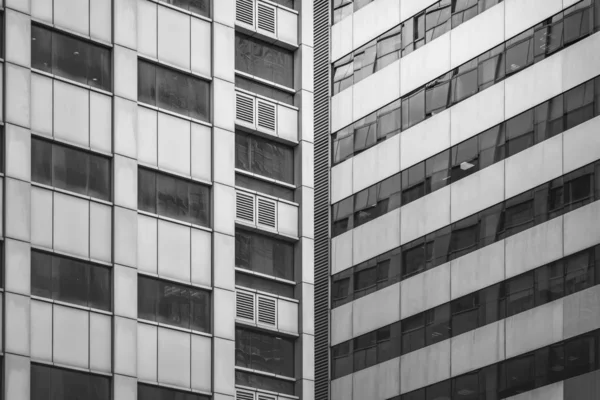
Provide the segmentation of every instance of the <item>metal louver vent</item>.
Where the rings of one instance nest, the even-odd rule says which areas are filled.
[[[252,293],[237,290],[236,293],[236,318],[242,319],[254,322],[255,320],[255,295]]]
[[[277,397],[273,395],[269,395],[261,393],[257,393],[257,400],[277,400]]]
[[[276,8],[270,5],[265,4],[259,1],[257,4],[257,28],[266,32],[274,35],[276,32]]]
[[[276,105],[268,102],[257,99],[257,125],[258,127],[272,131],[276,131]]]
[[[255,393],[250,391],[241,390],[237,389],[239,390],[236,390],[236,400],[254,400],[254,397]]]
[[[252,125],[254,125],[254,98],[252,97],[238,92],[236,95],[236,119],[245,123]]]
[[[254,0],[236,0],[236,21],[249,25],[254,26],[254,9],[253,4]]]
[[[260,324],[275,326],[277,322],[276,315],[276,299],[268,297],[257,295],[257,322]]]
[[[264,227],[276,229],[276,208],[277,206],[274,200],[257,197],[257,225]]]
[[[255,196],[251,194],[239,191],[236,194],[236,219],[238,219],[246,222],[255,223],[255,219],[254,218],[255,214],[254,210],[255,202]]]

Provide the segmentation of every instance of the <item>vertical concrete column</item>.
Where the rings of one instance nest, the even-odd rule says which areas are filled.
[[[297,381],[296,394],[304,400],[314,399],[314,170],[313,117],[313,0],[304,0],[296,2],[300,12],[299,31],[299,49],[295,59],[300,59],[296,69],[296,105],[300,108],[299,129],[299,144],[296,151],[296,173],[300,175],[297,181],[299,185],[296,193],[297,201],[301,204],[299,225],[300,239],[296,251],[296,265],[297,297],[300,301],[300,309],[299,338],[296,355],[296,373]]]
[[[137,396],[137,136],[137,7],[137,0],[119,0],[113,2],[113,145],[113,180],[114,184],[113,237],[113,282],[114,304],[113,339],[113,400],[136,400]]]
[[[30,282],[31,264],[30,260],[31,248],[30,210],[31,206],[31,70],[31,16],[30,2],[26,0],[6,0],[4,17],[6,29],[4,74],[5,105],[3,117],[5,124],[4,130],[6,149],[5,175],[3,184],[5,207],[3,232],[4,236],[5,290],[2,300],[4,319],[4,350],[5,355],[4,382],[4,399],[29,400],[30,394],[30,341],[31,291]]]
[[[213,157],[213,213],[213,275],[213,391],[215,400],[233,400],[235,393],[235,224],[235,179],[234,175],[235,161],[235,145],[234,124],[235,112],[234,69],[235,51],[234,47],[235,39],[234,23],[235,13],[235,0],[213,0],[212,59],[213,81],[212,87]]]

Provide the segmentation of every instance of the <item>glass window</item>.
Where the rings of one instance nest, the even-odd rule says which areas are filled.
[[[508,317],[530,309],[534,307],[534,276],[532,272],[531,273],[523,274],[507,281],[505,286],[506,288],[506,317]]]
[[[412,126],[417,124],[425,119],[425,90],[420,90],[413,95],[407,98],[402,100],[402,130],[405,130]]]
[[[201,15],[205,17],[210,17],[210,0],[163,0],[167,3],[191,12]],[[167,400],[166,398],[161,400]]]
[[[259,375],[244,371],[236,370],[235,373],[235,384],[273,392],[295,396],[295,382],[293,381],[284,380],[269,376]]]
[[[273,335],[245,328],[236,328],[236,366],[272,373],[278,375],[290,377],[294,377],[294,341],[285,337]]]
[[[203,121],[210,121],[210,83],[199,78],[179,71],[144,61],[140,59],[138,63],[138,101]]]
[[[402,332],[402,346],[401,344],[402,354],[406,354],[419,349],[425,347],[425,313],[421,313],[403,320],[401,326]]]
[[[567,295],[583,290],[596,284],[599,280],[598,271],[600,268],[600,263],[595,260],[595,252],[600,259],[600,249],[597,250],[591,249],[573,255],[565,259],[565,295]]]
[[[505,57],[506,63],[506,74],[508,75],[513,74],[533,63],[533,40],[530,32],[527,32],[519,37],[525,37],[525,39],[518,43],[516,39],[510,40],[507,44],[507,48]],[[511,41],[515,45],[510,45]]]
[[[352,373],[353,369],[352,356],[353,358],[352,349],[352,345],[353,341],[352,340],[344,342],[332,347],[331,349],[332,369],[332,380]]]
[[[294,94],[266,84],[250,79],[237,75],[235,77],[235,84],[236,88],[240,88],[272,99],[284,103],[294,106]]]
[[[294,189],[282,185],[238,173],[235,173],[235,185],[241,187],[290,201],[294,202]]]
[[[202,332],[210,332],[210,292],[201,289],[172,282],[138,275],[138,317],[157,322]]]
[[[85,41],[75,37],[57,32],[38,25],[32,24],[32,43],[31,47],[32,67],[50,73],[90,86],[108,91],[112,91],[111,72],[111,54],[110,49]]]
[[[293,184],[294,180],[294,152],[293,148],[282,144],[253,135],[240,132],[236,132],[236,167],[263,176],[288,183]]]
[[[253,232],[237,229],[235,236],[236,243],[235,252],[236,267],[247,269],[257,272],[292,281],[294,280],[294,244],[281,240]]]
[[[244,35],[240,33],[236,33],[235,38],[235,69],[289,88],[294,88],[294,56],[292,51],[264,42],[256,38]]]
[[[236,271],[235,278],[235,282],[236,286],[241,286],[289,298],[294,298],[294,293],[295,285],[274,280],[255,275],[251,275],[240,271]]]
[[[138,383],[137,390],[138,399],[143,400],[211,400],[210,396],[201,395],[196,393],[186,392],[168,388]]]
[[[562,262],[556,262],[539,268],[534,271],[535,277],[535,305],[538,306],[558,299],[564,296],[564,268]]]
[[[89,400],[109,400],[111,389],[109,377],[91,374],[43,365],[31,363],[31,370],[30,391],[32,400],[45,400],[49,399],[76,400],[84,399]]]
[[[580,85],[564,94],[564,106],[566,115],[565,120],[565,129],[569,129],[594,117],[594,82],[589,80],[586,84]]]

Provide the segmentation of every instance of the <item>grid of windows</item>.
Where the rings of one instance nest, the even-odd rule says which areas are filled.
[[[254,135],[238,131],[235,133],[236,143],[236,158],[235,167],[240,169],[282,182],[293,184],[294,180],[294,150],[292,147]]]
[[[268,43],[258,39],[236,32],[235,39],[235,69],[237,70],[288,88],[294,88],[294,52]]]
[[[332,236],[336,236],[376,218],[464,178],[591,119],[600,115],[600,77],[597,77],[493,127],[471,138],[433,156],[389,178],[334,204],[332,213],[333,223]]]
[[[111,400],[111,391],[110,378],[105,376],[96,375],[38,364],[31,363],[31,368],[30,391],[31,400],[45,400],[50,399],[73,400]]]
[[[37,24],[31,24],[31,67],[39,70],[107,91],[112,91],[111,62],[111,49],[83,40],[76,37],[55,31]]]
[[[269,373],[279,376],[294,377],[294,340],[250,329],[236,327],[236,366]]]
[[[268,275],[278,278],[282,278],[290,281],[294,280],[294,245],[290,243],[276,238],[245,230],[237,229],[235,233],[235,264],[237,268],[241,268]]]
[[[593,17],[600,7],[600,0],[583,0],[578,3],[504,43],[424,85],[400,99],[380,109],[333,134],[332,141],[333,165],[337,164],[415,125],[483,90],[511,75],[543,59],[593,33],[596,21],[596,32],[600,26],[600,16]],[[334,92],[336,87],[343,88],[350,86],[356,79],[353,67],[339,66],[334,75]],[[548,45],[549,38],[557,38]]]
[[[32,137],[31,142],[31,177],[32,181],[107,201],[111,200],[111,177],[110,158],[53,142]]]

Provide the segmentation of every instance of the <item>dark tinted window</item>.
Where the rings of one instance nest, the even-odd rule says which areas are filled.
[[[235,174],[235,184],[240,187],[248,189],[290,201],[294,201],[294,189],[260,179],[238,173]]]
[[[37,251],[31,251],[31,289],[33,295],[44,297],[56,300],[108,311],[111,307],[111,273],[110,268],[79,260]]]
[[[167,3],[183,9],[206,17],[210,17],[210,0],[163,0]],[[162,399],[167,400],[167,398]]]
[[[111,397],[110,378],[105,376],[95,375],[37,364],[31,363],[31,376],[30,387],[32,400],[45,400],[50,399],[73,400],[109,400]]]
[[[236,74],[235,80],[235,84],[236,88],[243,89],[290,105],[294,106],[294,94],[272,86],[250,79],[237,75]]]
[[[210,83],[200,78],[172,69],[138,59],[138,101],[202,121],[210,121]]]
[[[111,183],[110,158],[102,156],[32,137],[32,155],[31,159],[32,181],[108,201],[111,197]]]
[[[236,366],[272,373],[278,375],[290,377],[294,377],[294,340],[253,330],[241,328],[236,328]]]
[[[254,374],[245,371],[235,370],[235,381],[236,385],[240,385],[268,391],[291,395],[295,395],[295,383],[294,381],[279,379],[274,377]]]
[[[235,255],[236,263],[236,267],[247,269],[257,272],[292,281],[294,280],[294,244],[268,236],[253,232],[242,230],[236,230],[235,238],[236,242]]]
[[[108,48],[102,47],[69,35],[64,34],[33,24],[31,28],[32,43],[31,47],[32,67],[65,78],[108,91],[112,91],[111,72],[111,53]]]
[[[210,332],[210,292],[204,290],[167,281],[150,278],[139,275],[138,280],[138,317],[148,320],[202,332]]]
[[[143,211],[154,213],[162,216],[203,226],[209,226],[210,216],[210,190],[207,186],[181,178],[148,169],[138,168],[138,208]]]
[[[244,273],[236,270],[235,281],[236,286],[240,286],[250,288],[261,291],[266,292],[285,297],[294,298],[294,293],[295,285],[251,274]]]
[[[236,132],[236,167],[256,174],[284,182],[293,184],[294,180],[294,151],[292,147],[253,135],[240,132]]]
[[[294,56],[292,51],[273,45],[240,33],[236,33],[235,38],[235,66],[236,70],[291,88],[294,88]]]
[[[137,398],[140,400],[211,400],[210,396],[201,395],[196,393],[185,392],[163,387],[154,386],[143,384],[138,384],[137,389]]]

